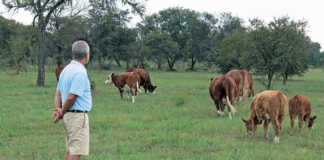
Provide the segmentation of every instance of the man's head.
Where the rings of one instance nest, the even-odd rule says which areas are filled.
[[[72,50],[73,58],[79,61],[84,64],[88,63],[88,62],[90,58],[90,48],[88,44],[87,43],[87,42],[81,40],[79,41],[75,41],[72,45]]]

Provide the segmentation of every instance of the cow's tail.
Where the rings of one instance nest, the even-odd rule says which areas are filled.
[[[228,106],[230,109],[232,114],[234,115],[236,111],[236,109],[234,108],[229,100],[228,94],[227,96],[226,94],[226,99]]]

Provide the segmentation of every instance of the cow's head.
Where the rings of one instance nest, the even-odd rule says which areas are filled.
[[[111,84],[112,82],[112,78],[114,75],[114,73],[111,73],[107,78],[105,82],[105,84]]]
[[[317,117],[315,116],[312,117],[311,116],[308,122],[308,128],[310,128],[311,129],[313,125],[315,120]]]
[[[155,93],[155,90],[157,87],[158,86],[150,85],[148,87],[149,92],[154,93]]]
[[[254,125],[254,120],[250,119],[248,119],[242,118],[242,120],[245,124],[245,126],[247,130],[247,134],[254,135],[255,135],[256,127],[255,123]]]

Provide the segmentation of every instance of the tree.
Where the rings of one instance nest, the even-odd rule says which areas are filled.
[[[17,25],[15,28],[15,34],[13,34],[11,35],[9,41],[8,39],[9,48],[8,52],[9,58],[12,63],[17,70],[17,74],[19,74],[22,70],[23,69],[22,64],[23,61],[26,61],[27,57],[31,50],[32,44],[33,33],[31,28],[28,28],[22,25]]]
[[[164,32],[160,32],[156,31],[149,34],[146,37],[145,43],[150,49],[150,54],[148,54],[148,58],[157,64],[158,69],[161,69],[161,66],[163,62],[163,57],[164,57],[168,64],[169,70],[174,71],[174,65],[176,61],[180,58],[181,58],[178,53],[179,51],[179,47],[176,42],[172,40],[172,38],[168,34]]]
[[[53,14],[58,12],[62,12],[68,9],[72,9],[74,8],[73,4],[78,4],[78,0],[73,3],[73,0],[23,0],[25,1],[17,0],[3,0],[2,2],[9,10],[24,9],[31,12],[34,16],[33,23],[37,30],[37,39],[39,47],[38,48],[38,71],[37,86],[45,86],[45,62],[46,56],[45,48],[46,30]],[[90,0],[90,2],[96,2],[102,6],[109,8],[109,10],[118,10],[117,2],[121,2],[121,4],[131,6],[133,12],[139,12],[143,8],[141,4],[135,0],[101,0],[93,1],[95,0]],[[71,6],[71,8],[67,8],[67,6]]]
[[[309,53],[308,60],[309,62],[308,63],[313,66],[316,67],[316,66],[320,66],[321,64],[319,63],[320,57],[319,59],[321,52],[320,53],[321,45],[319,43],[315,42],[309,41],[309,45],[307,53],[308,52]]]
[[[223,39],[220,45],[219,49],[219,53],[215,59],[216,59],[215,64],[220,70],[224,74],[233,69],[245,69],[250,70],[252,67],[254,63],[253,53],[255,52],[255,48],[254,43],[251,43],[251,39],[248,35],[247,33],[237,33],[230,35]]]
[[[307,68],[304,63],[305,62],[305,49],[308,47],[305,44],[307,37],[305,36],[305,32],[306,22],[302,21],[297,22],[293,21],[288,17],[281,17],[270,22],[269,24],[265,25],[263,21],[256,19],[251,20],[250,33],[252,39],[255,45],[256,49],[255,55],[253,55],[255,63],[253,67],[258,74],[267,76],[267,80],[266,87],[268,89],[272,88],[272,82],[273,78],[277,73],[279,76],[283,76],[286,81],[289,75],[300,74],[304,72]]]
[[[216,22],[215,18],[211,15],[207,13],[203,13],[203,14],[194,12],[194,13],[188,16],[187,19],[188,23],[187,24],[187,28],[188,36],[186,48],[186,58],[187,58],[191,61],[190,68],[189,68],[192,72],[195,68],[195,64],[199,61],[203,61],[211,50],[212,46],[211,41],[213,33],[214,26]]]

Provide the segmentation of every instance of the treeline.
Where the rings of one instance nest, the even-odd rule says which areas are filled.
[[[203,13],[179,7],[166,9],[152,15],[144,16],[142,21],[132,28],[127,25],[130,21],[132,12],[143,16],[143,6],[138,5],[132,6],[132,10],[118,8],[113,10],[109,5],[102,5],[102,1],[89,1],[89,9],[86,15],[76,14],[72,15],[52,14],[44,30],[43,38],[38,34],[42,31],[37,26],[41,25],[40,21],[32,26],[25,26],[10,20],[0,17],[0,54],[2,66],[16,67],[18,72],[23,70],[23,64],[39,64],[39,55],[45,56],[45,60],[49,58],[55,59],[57,64],[66,63],[71,59],[71,43],[78,39],[86,40],[91,46],[91,63],[99,64],[103,68],[109,69],[114,61],[118,66],[127,68],[134,66],[146,68],[152,63],[156,69],[161,69],[165,66],[172,71],[176,71],[175,64],[181,62],[188,64],[187,69],[195,71],[197,63],[202,64],[209,68],[213,67],[218,68],[220,72],[224,73],[232,69],[247,69],[260,75],[265,75],[268,81],[266,83],[267,88],[271,88],[272,79],[276,76],[282,77],[284,84],[290,75],[301,75],[310,67],[318,67],[324,65],[324,53],[320,51],[321,47],[318,43],[312,41],[306,34],[307,22],[302,20],[293,20],[287,16],[276,18],[267,23],[260,19],[252,19],[246,22],[230,13],[222,13],[218,15]],[[37,52],[44,52],[43,55]]]

